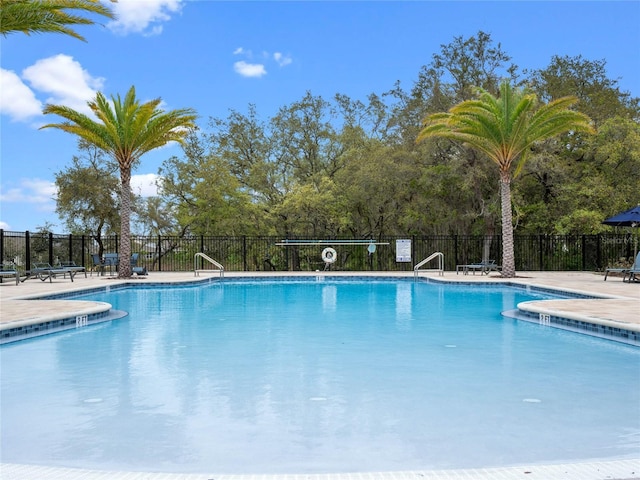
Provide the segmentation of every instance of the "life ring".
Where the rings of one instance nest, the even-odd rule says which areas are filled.
[[[325,263],[330,264],[335,262],[337,257],[337,255],[336,250],[330,247],[326,247],[322,252],[322,259]]]

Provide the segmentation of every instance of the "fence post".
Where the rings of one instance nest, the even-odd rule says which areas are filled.
[[[73,262],[73,234],[69,234],[68,236],[69,248],[68,252],[69,256],[68,260],[71,262]]]
[[[243,243],[243,268],[246,273],[248,267],[247,256],[247,250],[246,235],[243,235],[242,239]]]
[[[285,270],[288,271],[289,271],[289,267],[290,261],[289,263],[290,251],[292,249],[286,248],[285,249]],[[284,239],[288,239],[290,235],[286,235]]]
[[[581,241],[582,259],[582,271],[586,271],[586,254],[585,250],[586,246],[586,239],[584,233],[581,237]]]
[[[416,243],[416,235],[412,235],[411,240],[411,254],[412,262],[411,266],[413,269],[413,266],[417,264],[417,263],[422,260],[418,260],[418,255]]]
[[[539,258],[539,263],[538,270],[541,271],[543,270],[543,235],[539,233],[538,238]]]
[[[456,265],[460,263],[459,260],[459,254],[458,247],[459,249],[458,240],[458,235],[454,235],[454,239],[453,237],[454,243],[454,265]]]
[[[54,264],[53,257],[53,234],[52,232],[48,232],[48,262],[51,266],[52,265]]]
[[[85,244],[85,236],[83,233],[81,236],[81,245],[82,257],[82,261],[81,265],[84,267],[86,267],[86,263],[85,259],[86,255]]]
[[[157,267],[159,272],[163,271],[162,270],[162,241],[161,236],[162,235],[158,234],[158,241],[157,246],[158,258]]]
[[[25,267],[26,271],[31,269],[30,264],[31,255],[30,242],[30,233],[29,231],[25,231],[25,257],[26,255],[25,263]]]
[[[2,261],[4,266],[4,259],[5,261],[4,252],[4,230],[2,229],[0,229],[0,261]]]

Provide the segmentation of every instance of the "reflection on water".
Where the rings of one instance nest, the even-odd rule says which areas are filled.
[[[413,284],[404,282],[396,284],[396,297],[395,301],[396,305],[396,326],[401,330],[408,330],[411,328],[412,312],[412,298]]]
[[[322,306],[324,311],[331,312],[335,312],[337,305],[337,287],[334,285],[327,285],[322,287]]]

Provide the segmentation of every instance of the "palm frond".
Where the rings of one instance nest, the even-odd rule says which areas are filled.
[[[161,98],[142,103],[136,97],[135,88],[131,87],[125,96],[115,95],[109,100],[101,93],[97,94],[94,100],[90,101],[89,105],[97,120],[65,106],[47,105],[43,112],[47,114],[55,114],[64,118],[66,122],[48,124],[40,128],[56,128],[77,135],[111,155],[118,163],[122,169],[130,170],[141,156],[172,141],[183,142],[189,128],[194,127],[197,116],[192,109],[181,109],[165,112],[159,109]]]
[[[62,33],[84,41],[84,37],[77,33],[72,27],[78,25],[91,25],[96,22],[86,14],[100,15],[110,19],[116,18],[113,11],[98,0],[0,0],[0,34],[6,36],[11,33],[21,32],[26,34],[43,33]]]
[[[424,126],[416,140],[421,141],[429,137],[438,136],[463,142],[483,152],[493,161],[497,163],[502,171],[509,171],[514,161],[526,158],[526,153],[534,143],[568,131],[593,132],[589,118],[585,115],[570,109],[577,99],[570,97],[564,97],[537,108],[537,96],[520,89],[512,88],[507,80],[500,85],[501,96],[497,98],[484,90],[478,89],[479,95],[478,99],[465,101],[451,108],[448,112],[431,115],[425,119]]]

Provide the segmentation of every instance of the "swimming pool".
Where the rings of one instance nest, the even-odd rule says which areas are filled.
[[[130,312],[128,318],[4,346],[0,350],[2,369],[2,461],[116,470],[239,473],[299,473],[439,469],[573,461],[597,458],[629,458],[640,449],[640,348],[501,317],[500,311],[513,309],[519,302],[548,296],[509,287],[450,286],[408,281],[326,281],[226,281],[204,286],[161,288],[131,288],[89,296]]]

